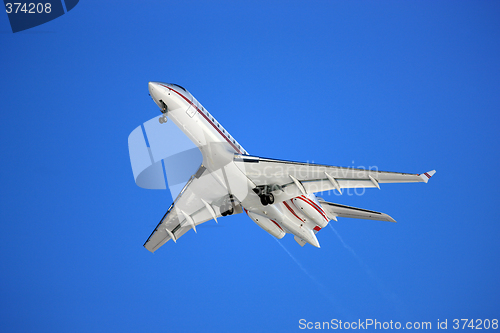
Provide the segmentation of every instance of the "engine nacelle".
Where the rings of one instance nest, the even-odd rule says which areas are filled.
[[[326,227],[328,225],[329,219],[320,204],[317,200],[314,194],[309,194],[305,196],[303,195],[292,199],[294,206],[308,217],[313,220],[315,224],[322,228]]]
[[[272,235],[279,239],[283,238],[284,237],[286,233],[278,223],[268,218],[258,214],[251,212],[247,212],[248,216],[258,225],[263,229]]]

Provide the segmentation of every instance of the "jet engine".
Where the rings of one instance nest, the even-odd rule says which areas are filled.
[[[320,204],[312,193],[305,196],[303,195],[292,199],[294,206],[308,217],[313,220],[315,224],[322,228],[326,227],[328,225],[329,219]]]
[[[272,235],[279,239],[283,238],[284,237],[286,233],[278,223],[268,218],[258,214],[251,212],[247,212],[248,216],[258,225],[263,229]]]

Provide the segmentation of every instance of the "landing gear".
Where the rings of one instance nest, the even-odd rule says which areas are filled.
[[[270,205],[274,203],[274,195],[272,193],[268,193],[266,197],[267,203]]]
[[[221,214],[222,216],[226,216],[231,215],[234,213],[234,208],[231,207],[229,210],[222,211]]]
[[[164,100],[159,100],[160,105],[163,116],[159,118],[160,125],[161,124],[167,123],[168,120],[167,115],[168,108],[166,104],[162,101]]]
[[[221,214],[222,216],[226,216],[231,215],[234,213],[234,199],[232,195],[228,195],[226,199],[224,201],[220,208]]]
[[[274,203],[274,195],[271,193],[267,193],[269,194],[264,194],[260,196],[260,199],[261,203],[263,206],[270,205]]]
[[[268,205],[272,205],[275,201],[274,195],[273,195],[272,191],[278,190],[282,190],[282,188],[276,185],[261,185],[263,186],[258,186],[253,189],[254,193],[258,195],[260,199],[261,204],[264,206]]]
[[[163,116],[159,117],[159,120],[160,124],[166,123],[168,120],[168,118],[165,113]]]
[[[165,114],[168,110],[168,109],[167,105],[162,101],[164,100],[159,100],[161,111],[161,112]]]

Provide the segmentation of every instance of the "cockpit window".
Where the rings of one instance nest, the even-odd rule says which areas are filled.
[[[171,83],[173,84],[171,85],[178,87],[186,92],[187,92],[186,89],[179,85]]]

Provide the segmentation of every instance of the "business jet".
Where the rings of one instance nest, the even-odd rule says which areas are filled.
[[[396,222],[393,218],[384,213],[328,202],[314,194],[326,191],[337,191],[341,193],[344,189],[379,188],[382,183],[405,183],[428,182],[435,170],[419,174],[388,172],[287,161],[250,155],[234,137],[184,88],[178,85],[159,82],[149,82],[149,94],[162,112],[155,120],[158,135],[166,131],[165,124],[173,122],[196,147],[197,153],[201,153],[201,163],[197,164],[193,172],[143,246],[153,253],[171,239],[174,243],[189,230],[197,231],[197,226],[207,221],[244,212],[260,227],[280,240],[287,234],[292,234],[296,242],[303,247],[307,243],[320,248],[316,234],[331,221],[341,217]],[[162,180],[165,173],[166,159],[153,152],[143,136],[144,129],[138,127],[129,137],[129,150],[133,169],[137,184],[146,188],[157,188],[149,178],[144,176],[139,184],[142,170],[151,165],[150,169]],[[176,146],[175,142],[165,140],[156,140],[156,145],[161,147]],[[151,134],[150,143],[155,138]]]

